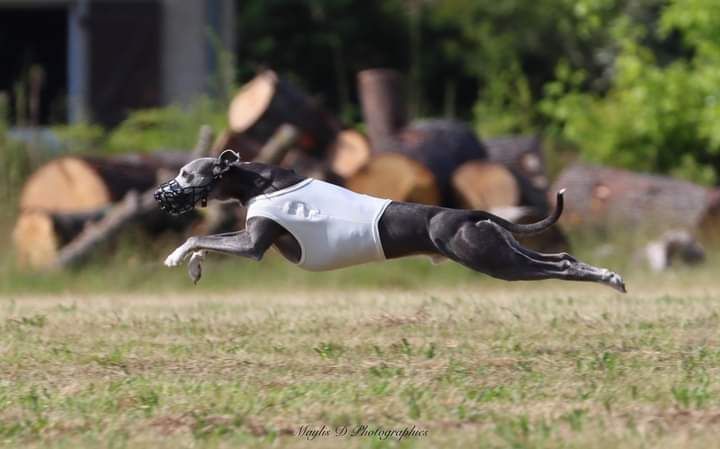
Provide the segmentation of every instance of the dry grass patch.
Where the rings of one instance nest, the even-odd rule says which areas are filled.
[[[717,333],[720,322],[720,284],[645,284],[623,297],[599,287],[557,283],[511,285],[490,283],[481,289],[443,289],[407,292],[390,290],[274,292],[248,291],[235,294],[62,296],[4,298],[0,304],[0,373],[0,443],[20,447],[309,447],[558,447],[703,447],[720,437],[720,350]],[[408,427],[427,430],[427,436],[399,441],[393,438],[320,436],[312,440],[296,435],[306,426],[353,430],[362,425],[392,429]]]

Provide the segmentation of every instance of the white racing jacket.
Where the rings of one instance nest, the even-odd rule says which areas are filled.
[[[301,256],[298,266],[309,271],[325,271],[385,259],[378,228],[378,223],[385,209],[391,201],[356,193],[341,187],[310,178],[284,189],[252,198],[248,203],[246,219],[259,216],[274,220],[295,237],[301,247]]]

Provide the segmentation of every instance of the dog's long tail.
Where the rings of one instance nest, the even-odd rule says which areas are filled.
[[[552,214],[540,221],[528,224],[518,224],[512,223],[496,215],[482,211],[477,211],[482,220],[489,220],[499,225],[514,234],[529,235],[541,233],[557,222],[562,213],[564,204],[563,197],[565,189],[561,189],[556,196],[556,205]]]

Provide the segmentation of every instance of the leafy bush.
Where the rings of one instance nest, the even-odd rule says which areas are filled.
[[[209,124],[217,133],[227,127],[227,107],[224,102],[214,101],[207,98],[202,98],[188,107],[172,106],[139,110],[130,113],[126,119],[109,132],[97,125],[83,123],[53,127],[63,146],[65,152],[91,153],[95,152],[110,153],[138,153],[155,151],[160,149],[189,150],[195,143],[200,125]]]
[[[608,65],[612,63],[613,40],[606,25],[620,15],[638,15],[638,12],[628,10],[626,3],[638,4],[636,10],[641,11],[656,0],[512,0],[500,2],[485,0],[448,0],[430,2],[428,9],[428,34],[437,39],[442,50],[433,60],[455,68],[455,73],[445,71],[445,77],[471,77],[476,83],[477,101],[473,110],[476,127],[483,136],[538,130],[543,124],[542,118],[538,113],[536,101],[543,95],[543,86],[555,77],[554,68],[563,61],[569,61],[573,67],[586,73],[592,81],[586,88],[594,88],[602,85]],[[429,66],[429,76],[443,68]]]
[[[101,143],[105,137],[105,131],[102,126],[86,123],[78,123],[69,125],[59,125],[52,127],[61,144],[63,151],[71,153],[86,153],[94,151],[101,147]]]
[[[628,168],[667,173],[706,184],[717,182],[720,165],[720,100],[717,87],[720,83],[720,39],[716,31],[720,21],[720,4],[711,0],[674,1],[662,10],[656,29],[618,17],[613,24],[613,31],[620,50],[614,66],[612,82],[607,92],[601,95],[584,90],[587,80],[584,74],[565,65],[558,66],[557,80],[546,85],[546,97],[540,108],[554,123],[559,134],[563,137],[577,143],[583,155],[590,160]],[[680,55],[670,59],[645,44],[648,40],[664,40],[667,48],[679,39]]]
[[[528,80],[516,64],[506,72],[500,74],[487,82],[479,99],[474,107],[475,127],[480,136],[494,136],[507,134],[528,132],[536,128],[537,120],[536,108]]]
[[[127,119],[110,132],[103,148],[110,152],[146,152],[161,149],[190,149],[195,144],[199,127],[204,124],[208,124],[217,132],[227,127],[227,107],[204,97],[188,108],[172,106],[135,111],[129,115]]]

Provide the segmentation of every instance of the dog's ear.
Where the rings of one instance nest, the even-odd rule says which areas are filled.
[[[230,149],[227,149],[222,152],[218,158],[221,164],[227,166],[231,165],[240,161],[240,157],[238,153]]]
[[[217,161],[213,170],[215,175],[223,173],[228,170],[230,166],[239,162],[241,158],[238,153],[230,149],[226,149],[218,156]]]

